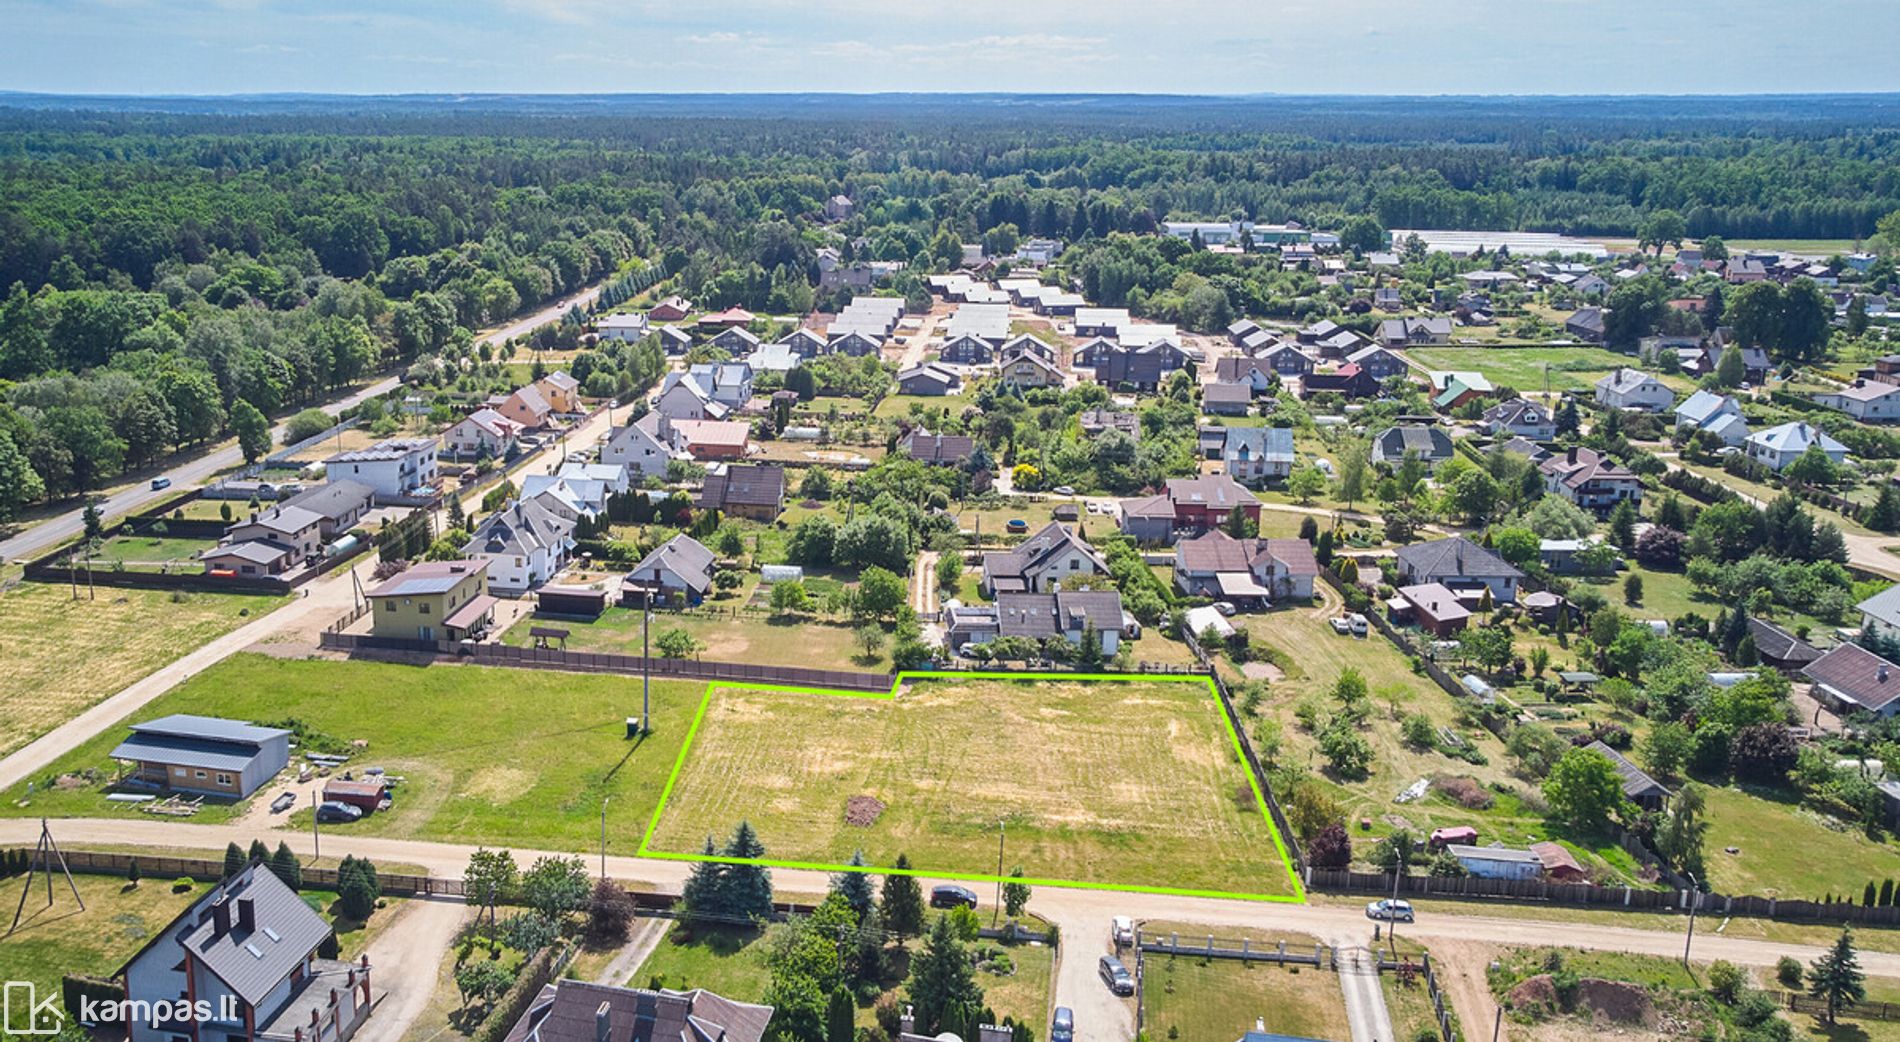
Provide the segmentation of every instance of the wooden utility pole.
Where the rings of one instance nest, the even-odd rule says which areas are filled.
[[[54,905],[54,887],[53,870],[55,860],[59,870],[64,876],[81,912],[85,909],[83,898],[80,894],[66,861],[51,834],[47,819],[42,818],[42,830],[33,856],[28,866],[22,893],[9,934],[18,928],[23,916],[26,899],[32,888],[35,872],[45,874],[47,897],[46,908]]]

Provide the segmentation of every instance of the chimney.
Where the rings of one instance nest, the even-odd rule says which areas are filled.
[[[900,1034],[909,1034],[914,1032],[915,1024],[913,1007],[907,1004],[900,1019]]]
[[[211,908],[214,928],[212,937],[216,938],[224,935],[230,931],[231,926],[230,909],[225,900],[219,899]]]
[[[1256,1019],[1255,1032],[1263,1034],[1267,1031],[1264,1022],[1264,1018],[1257,1017]]]
[[[1878,667],[1877,674],[1877,681],[1884,684],[1888,678],[1888,667],[1884,662]]]
[[[248,933],[256,930],[254,900],[250,898],[242,898],[236,902],[238,915],[238,928]]]
[[[595,1042],[608,1042],[610,1034],[611,1004],[604,1000],[597,1008],[595,1016]]]

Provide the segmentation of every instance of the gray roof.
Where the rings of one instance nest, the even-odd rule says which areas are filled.
[[[730,1000],[703,989],[686,992],[622,988],[568,979],[545,985],[507,1035],[503,1042],[596,1042],[599,1037],[598,1013],[605,1006],[608,1020],[606,1037],[614,1042],[760,1042],[774,1012],[773,1007]]]
[[[433,452],[437,444],[435,438],[418,438],[402,439],[398,438],[381,441],[362,449],[343,452],[325,459],[325,463],[385,461],[397,460],[413,453],[425,451]]]
[[[1663,786],[1615,750],[1600,741],[1593,741],[1586,748],[1601,754],[1610,760],[1622,779],[1625,795],[1633,799],[1657,796],[1666,797],[1671,795],[1671,790]]]
[[[668,540],[639,562],[630,574],[638,576],[650,569],[664,567],[678,575],[691,586],[702,591],[710,587],[712,566],[715,558],[712,552],[701,543],[682,533]]]
[[[370,503],[374,494],[370,486],[347,479],[336,479],[311,488],[280,502],[280,507],[298,507],[321,515],[331,520],[335,520]]]
[[[113,748],[110,757],[117,760],[159,763],[237,774],[243,771],[261,752],[255,746],[161,735],[134,734]]]
[[[188,714],[172,714],[158,719],[130,725],[130,729],[136,733],[156,735],[166,735],[219,741],[258,744],[289,734],[287,730],[259,726],[241,721]]]
[[[555,545],[565,539],[573,530],[573,525],[534,500],[512,502],[482,522],[464,548],[464,553],[508,554],[524,557],[540,547]]]
[[[1836,696],[1868,711],[1879,712],[1900,696],[1900,667],[1855,644],[1840,644],[1804,667],[1802,671],[1817,686],[1825,688]]]
[[[370,597],[395,596],[423,596],[446,593],[471,576],[485,573],[487,561],[458,561],[439,561],[418,563],[390,578],[369,592]]]
[[[1061,591],[1053,593],[1001,593],[997,597],[1000,636],[1021,636],[1039,639],[1062,635],[1071,630],[1091,628],[1098,632],[1121,630],[1122,610],[1120,594],[1114,591]]]
[[[1294,431],[1290,428],[1272,427],[1225,427],[1224,455],[1236,455],[1244,445],[1253,457],[1271,462],[1293,463],[1295,456]]]
[[[235,543],[223,544],[207,549],[198,555],[200,559],[235,558],[253,563],[269,565],[292,553],[291,549],[273,542],[252,539]]]
[[[285,979],[333,932],[330,926],[296,893],[263,866],[251,866],[225,882],[188,910],[184,916],[198,918],[196,924],[178,933],[177,942],[248,1003],[256,1004]],[[219,904],[231,905],[230,928],[219,935],[211,908]],[[237,904],[249,900],[254,910],[254,928],[247,931],[238,926]]]
[[[1449,459],[1454,451],[1450,437],[1443,429],[1435,426],[1410,425],[1391,427],[1379,433],[1375,438],[1385,459],[1400,460],[1407,451],[1417,453],[1420,459],[1429,461]]]
[[[1246,404],[1252,401],[1252,387],[1238,383],[1213,383],[1203,388],[1203,404],[1213,403],[1218,404]]]
[[[754,466],[728,465],[723,472],[713,472],[706,475],[697,504],[703,509],[726,509],[733,505],[768,506],[777,507],[782,504],[786,484],[784,468],[774,466]]]
[[[1456,578],[1522,578],[1523,572],[1462,535],[1449,538],[1401,547],[1396,554],[1402,567],[1412,575],[1433,581]]]
[[[260,512],[250,519],[233,523],[233,527],[260,526],[272,531],[294,534],[320,524],[327,516],[316,511],[295,505],[280,504]]]

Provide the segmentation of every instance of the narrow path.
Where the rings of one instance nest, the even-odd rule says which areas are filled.
[[[596,976],[595,983],[616,986],[624,985],[656,948],[672,924],[672,919],[636,918],[628,941],[616,955]]]
[[[398,1042],[431,1004],[437,980],[437,970],[471,910],[458,898],[431,898],[412,901],[399,922],[383,932],[368,949],[372,988],[382,994],[374,1014],[354,1036],[356,1042]]]
[[[938,612],[935,570],[939,557],[938,551],[922,550],[915,563],[911,593],[911,606],[921,620],[933,619]]]
[[[1344,996],[1353,1042],[1395,1042],[1391,1024],[1381,985],[1376,954],[1363,947],[1342,947],[1336,948],[1338,964],[1336,968]]]

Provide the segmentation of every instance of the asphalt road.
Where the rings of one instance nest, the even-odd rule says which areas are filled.
[[[206,481],[220,471],[237,466],[244,460],[234,440],[163,472],[162,476],[171,480],[169,488],[153,490],[149,479],[108,496],[99,506],[104,516],[110,518],[126,515],[147,504]],[[83,506],[38,523],[0,543],[0,560],[27,559],[83,531]],[[481,335],[484,341],[503,340],[520,335],[557,318],[575,304],[586,306],[599,293],[596,286]],[[334,416],[370,397],[384,394],[400,385],[400,378],[391,375],[342,398],[319,406]],[[273,428],[273,443],[280,442],[287,422]]]

